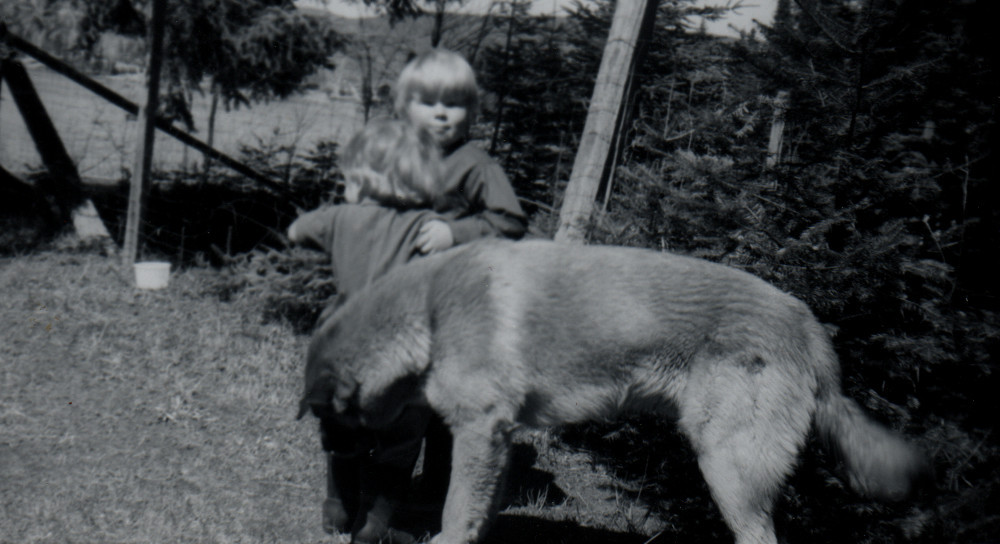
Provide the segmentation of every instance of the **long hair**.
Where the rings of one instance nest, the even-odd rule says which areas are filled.
[[[347,182],[359,184],[361,197],[369,198],[381,204],[396,207],[429,207],[437,190],[437,186],[443,177],[443,168],[440,148],[430,133],[402,120],[382,118],[372,120],[348,142],[340,157],[340,164]]]

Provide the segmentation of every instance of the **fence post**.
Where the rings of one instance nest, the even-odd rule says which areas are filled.
[[[163,36],[164,32],[165,0],[153,0],[150,36],[150,54],[147,72],[147,98],[145,107],[141,109],[139,123],[140,134],[137,140],[127,214],[123,258],[123,265],[130,268],[136,260],[141,227],[142,210],[148,190],[153,149],[155,140],[155,122],[157,113]]]
[[[625,113],[626,91],[638,57],[636,53],[642,33],[651,29],[655,17],[658,0],[618,1],[604,50],[580,143],[562,205],[555,240],[560,242],[583,243],[587,225],[591,217],[602,177],[611,167],[610,150],[622,117]]]

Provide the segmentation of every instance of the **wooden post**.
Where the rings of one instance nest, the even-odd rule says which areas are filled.
[[[153,0],[150,36],[150,54],[147,72],[147,98],[145,107],[141,110],[139,132],[136,145],[134,166],[132,174],[124,244],[123,265],[130,268],[136,260],[141,227],[142,210],[148,190],[153,149],[155,138],[155,121],[157,113],[160,75],[162,60],[162,46],[164,30],[165,0]]]
[[[782,144],[785,121],[785,115],[788,105],[789,92],[783,90],[778,92],[774,101],[774,109],[765,166],[768,169],[775,167],[780,159]]]
[[[558,231],[555,236],[555,241],[583,243],[601,181],[611,166],[609,159],[610,151],[621,116],[625,114],[625,93],[637,59],[636,50],[643,30],[651,28],[655,16],[658,0],[620,0],[617,4],[596,81],[583,132],[562,206]]]

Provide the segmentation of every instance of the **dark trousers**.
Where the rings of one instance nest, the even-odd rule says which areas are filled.
[[[432,412],[423,408],[408,408],[390,428],[379,430],[346,427],[338,424],[333,418],[320,418],[321,439],[328,458],[327,495],[323,510],[323,525],[326,532],[337,533],[351,531],[353,542],[377,542],[384,539],[389,532],[392,514],[410,490],[410,480]]]

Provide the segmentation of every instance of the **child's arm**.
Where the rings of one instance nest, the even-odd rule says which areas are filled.
[[[519,204],[510,182],[498,163],[490,159],[489,162],[481,162],[470,169],[462,185],[462,194],[469,204],[470,214],[448,221],[456,245],[478,238],[490,236],[501,236],[517,240],[525,233],[527,222],[525,215]]]
[[[337,212],[336,206],[325,206],[306,213],[300,216],[288,227],[287,236],[292,243],[311,246],[317,249],[328,250],[333,234],[334,217]]]

